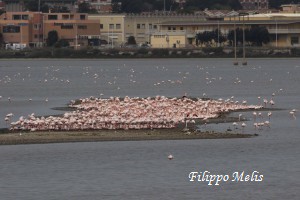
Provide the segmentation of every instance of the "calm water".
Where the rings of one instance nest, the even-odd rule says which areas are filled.
[[[300,59],[250,59],[248,67],[233,67],[231,59],[163,59],[145,60],[36,60],[0,61],[0,127],[7,127],[4,118],[7,113],[14,113],[13,121],[32,113],[39,115],[50,115],[63,113],[50,108],[63,106],[73,99],[94,96],[153,96],[157,95],[174,96],[183,96],[186,92],[188,96],[202,97],[204,92],[207,97],[228,99],[232,96],[239,101],[245,100],[253,104],[261,103],[257,96],[270,100],[274,92],[275,107],[283,110],[272,111],[271,127],[258,131],[253,128],[253,121],[248,121],[244,133],[259,133],[259,137],[246,139],[164,141],[112,142],[33,145],[0,146],[0,191],[1,199],[144,199],[298,199],[300,194],[299,132],[300,128],[299,117],[300,112],[296,113],[297,120],[289,116],[290,109],[300,109]],[[205,171],[209,171],[213,174],[231,174],[235,171],[249,173],[256,171],[264,175],[264,182],[224,182],[219,186],[209,186],[204,182],[189,182],[188,175],[191,171]],[[210,125],[201,128],[224,131],[232,124],[220,124]],[[171,153],[176,158],[170,161],[166,158]],[[252,120],[251,112],[242,115]],[[262,112],[264,120],[268,120],[266,112]],[[239,112],[231,114],[237,116]]]

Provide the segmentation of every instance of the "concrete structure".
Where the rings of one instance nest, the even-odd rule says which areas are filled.
[[[3,35],[4,43],[14,43],[25,44],[26,46],[35,47],[43,46],[47,40],[48,32],[53,30],[57,31],[59,39],[63,39],[68,41],[70,45],[76,47],[81,46],[85,46],[89,44],[95,43],[99,40],[100,36],[100,30],[98,21],[88,20],[87,14],[77,13],[50,13],[28,12],[8,12],[0,15],[0,31]]]
[[[150,43],[150,36],[156,32],[160,30],[158,24],[163,22],[174,21],[178,21],[183,22],[192,21],[196,22],[205,21],[204,15],[173,15],[153,14],[137,15],[131,14],[133,15],[127,14],[117,14],[113,15],[89,15],[89,19],[99,20],[101,31],[101,39],[108,41],[111,46],[118,46],[123,45],[126,43],[129,36],[134,36],[138,44],[145,43]]]

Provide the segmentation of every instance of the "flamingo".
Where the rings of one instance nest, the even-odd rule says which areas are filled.
[[[264,125],[270,128],[270,122],[268,121],[266,121],[265,120]]]
[[[264,106],[267,107],[268,100],[266,99],[264,99],[263,102],[264,102]]]
[[[241,125],[243,131],[244,133],[244,128],[247,126],[246,123],[243,122]]]
[[[253,118],[255,122],[256,120],[257,113],[255,112],[253,112]]]
[[[232,124],[235,130],[236,128],[237,130],[237,125],[239,125],[235,122],[232,123],[234,124]]]
[[[294,118],[292,119],[296,119],[295,112],[294,110],[290,111],[289,114]]]
[[[272,99],[268,102],[272,105],[271,106],[275,105],[275,103],[273,99]]]
[[[242,114],[239,114],[239,121],[241,121]]]
[[[270,120],[272,113],[273,112],[268,112],[268,116],[269,120]]]

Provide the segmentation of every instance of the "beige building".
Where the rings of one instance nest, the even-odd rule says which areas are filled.
[[[158,24],[169,21],[178,21],[182,22],[193,21],[198,22],[206,20],[203,15],[172,15],[152,14],[136,15],[134,14],[130,15],[121,14],[115,15],[89,15],[89,19],[98,20],[100,24],[101,34],[101,39],[107,40],[111,46],[120,46],[126,43],[129,36],[134,36],[137,43],[139,44],[146,43],[150,43],[150,39],[151,35],[159,30]]]
[[[90,15],[89,14],[88,19],[93,20],[97,20],[99,24],[99,28],[101,33],[100,36],[101,36],[101,40],[106,40],[112,47],[117,46],[125,42],[125,15],[115,14],[117,15],[111,14],[113,15]]]
[[[167,22],[159,24],[160,31],[155,33],[151,39],[151,45],[154,47],[159,47],[159,43],[164,41],[156,35],[162,35],[166,41],[167,35],[181,35],[186,37],[186,43],[182,42],[184,39],[180,40],[181,45],[174,45],[173,46],[174,42],[169,45],[165,45],[161,46],[162,48],[175,47],[185,47],[196,46],[196,40],[195,38],[197,33],[219,29],[223,35],[227,35],[230,30],[234,30],[234,27],[242,29],[244,26],[245,29],[250,28],[253,26],[262,26],[267,28],[269,32],[270,36],[270,42],[266,45],[276,47],[300,47],[300,20],[292,20],[290,19],[286,20],[280,19],[276,20],[272,19],[266,20],[261,19],[259,20],[254,20],[251,17],[247,18],[238,18],[225,21],[216,21],[194,22]]]

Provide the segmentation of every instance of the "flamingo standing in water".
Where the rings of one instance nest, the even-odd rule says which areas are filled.
[[[269,120],[270,120],[272,113],[273,112],[268,112],[268,116]]]
[[[288,113],[294,118],[292,119],[296,119],[295,112],[296,114],[296,110],[294,108],[293,110]]]
[[[256,120],[257,113],[255,112],[253,112],[253,118],[255,122]]]
[[[244,128],[247,126],[246,123],[243,122],[241,125],[243,131],[244,133]]]
[[[241,121],[242,114],[239,114],[239,121]]]
[[[271,107],[275,105],[275,103],[273,99],[272,98],[269,102],[271,105]]]

